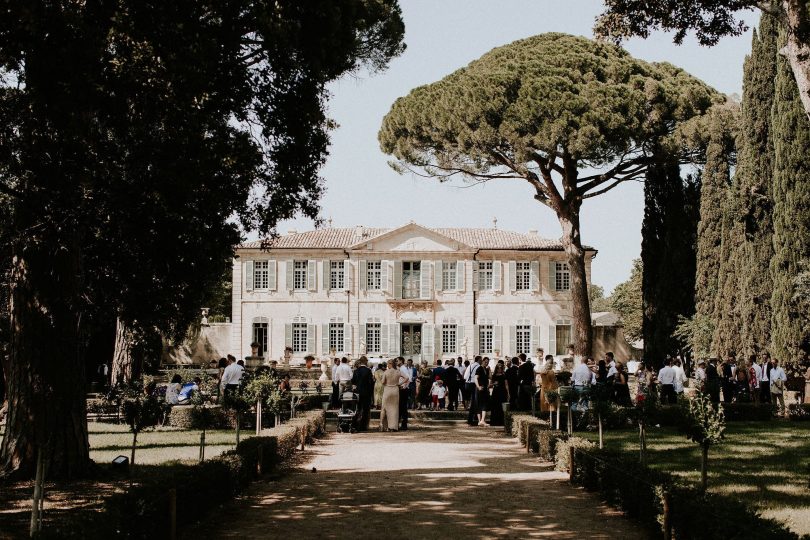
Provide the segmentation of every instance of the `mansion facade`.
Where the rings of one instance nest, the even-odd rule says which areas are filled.
[[[535,230],[525,234],[497,229],[431,228],[412,223],[396,228],[333,228],[283,235],[262,246],[261,240],[240,245],[233,263],[233,297],[231,325],[231,349],[237,357],[251,356],[253,343],[266,361],[282,359],[286,347],[292,347],[294,364],[307,356],[402,356],[432,363],[436,358],[481,355],[513,356],[523,352],[532,357],[539,347],[554,355],[564,355],[573,335],[569,269],[561,242],[540,237]],[[586,262],[588,281],[595,250],[587,247]]]

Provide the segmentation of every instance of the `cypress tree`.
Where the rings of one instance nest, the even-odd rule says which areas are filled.
[[[739,316],[741,321],[740,350],[747,354],[758,353],[769,348],[771,339],[771,307],[772,281],[769,267],[773,254],[773,233],[771,180],[774,152],[770,121],[775,87],[777,47],[776,43],[777,25],[772,17],[763,14],[758,32],[754,31],[751,54],[744,63],[744,71],[740,129],[738,140],[738,165],[735,177],[736,193],[740,198],[741,216],[745,237],[738,257],[743,269],[739,283]]]
[[[786,361],[796,359],[801,349],[808,350],[810,343],[808,314],[799,308],[793,299],[796,279],[800,272],[799,262],[810,257],[810,161],[807,156],[810,145],[810,123],[802,107],[789,65],[783,57],[777,55],[774,100],[772,111],[772,137],[774,148],[772,184],[773,208],[773,242],[774,252],[770,267],[773,283],[771,300],[772,318],[772,351],[775,357]],[[785,44],[784,31],[780,29],[777,48]]]
[[[739,219],[740,211],[739,199],[736,195],[736,191],[730,186],[726,191],[726,196],[722,205],[720,257],[718,275],[718,294],[715,300],[713,315],[714,332],[712,342],[712,350],[716,356],[722,356],[738,352],[740,335],[742,326],[740,316],[739,303],[741,299],[738,288],[742,273],[747,271],[739,266],[739,253],[742,247],[743,231],[742,224]]]

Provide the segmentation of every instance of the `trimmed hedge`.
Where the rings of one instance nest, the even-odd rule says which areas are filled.
[[[301,444],[302,439],[311,442],[325,432],[325,415],[323,411],[309,411],[281,426],[262,431],[260,436],[246,438],[233,450],[195,465],[174,464],[138,468],[145,471],[144,477],[138,479],[139,483],[124,493],[114,494],[106,499],[102,510],[76,511],[64,521],[54,524],[46,524],[39,538],[94,538],[109,537],[116,538],[149,539],[165,537],[169,526],[169,488],[176,488],[177,530],[196,521],[202,516],[241,492],[249,483],[258,477],[259,448],[262,448],[262,473],[270,471],[286,462]]]
[[[171,407],[167,416],[166,425],[183,429],[202,429],[202,410],[191,405],[176,405]],[[208,418],[208,422],[207,429],[234,429],[236,420],[233,412],[218,405],[206,407],[205,412]]]
[[[549,429],[549,423],[528,413],[511,413],[507,412],[505,416],[504,426],[506,432],[519,439],[520,443],[524,446],[526,445],[527,427],[528,425],[528,435],[530,443],[530,450],[535,453],[539,453],[539,433]]]
[[[788,416],[790,420],[795,421],[806,421],[810,420],[810,404],[792,404],[788,406]]]
[[[591,441],[575,436],[566,437],[557,440],[555,447],[555,469],[559,471],[567,471],[570,467],[570,451],[571,447],[578,449],[592,449],[595,445]]]
[[[538,453],[540,457],[548,461],[555,461],[556,457],[556,447],[560,441],[565,441],[568,437],[567,432],[550,429],[540,430],[538,434]]]

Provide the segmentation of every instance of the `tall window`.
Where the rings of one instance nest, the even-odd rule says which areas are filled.
[[[493,262],[489,261],[490,262],[478,262],[478,284],[479,290],[491,290],[493,287]]]
[[[330,261],[330,289],[344,289],[344,261]]]
[[[403,261],[402,288],[402,298],[420,298],[421,276],[421,265],[420,261]]]
[[[269,261],[254,261],[254,289],[269,289]]]
[[[367,281],[366,285],[368,290],[379,290],[382,288],[381,277],[382,261],[367,261]]]
[[[344,351],[344,327],[343,323],[329,323],[329,350]]]
[[[294,279],[293,281],[294,289],[299,290],[307,290],[307,261],[296,260],[294,263]]]
[[[442,265],[442,274],[441,278],[442,282],[442,290],[457,290],[457,262],[444,262]]]
[[[530,262],[516,262],[516,290],[530,290],[531,286],[530,271]]]
[[[515,353],[518,354],[523,353],[528,355],[531,354],[531,329],[530,325],[518,325],[516,328],[516,349]]]
[[[570,270],[568,264],[560,262],[556,262],[555,265],[556,269],[555,273],[556,275],[555,282],[556,290],[561,291],[570,290]]]
[[[370,323],[366,325],[366,347],[367,353],[381,353],[381,323]]]
[[[556,346],[555,355],[563,355],[567,353],[567,348],[572,342],[572,331],[570,323],[561,324],[559,322],[556,326]]]
[[[292,343],[293,351],[297,353],[307,352],[307,341],[308,335],[306,323],[297,322],[292,324]]]
[[[259,344],[258,356],[263,357],[267,351],[268,343],[268,323],[264,322],[254,322],[252,326],[252,341]]]
[[[457,325],[453,324],[444,324],[442,327],[442,333],[441,337],[442,351],[443,354],[456,354],[457,338]]]
[[[479,325],[479,354],[493,354],[493,325]]]

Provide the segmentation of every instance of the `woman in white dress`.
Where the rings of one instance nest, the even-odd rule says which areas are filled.
[[[380,417],[380,431],[397,431],[399,423],[399,386],[408,381],[395,366],[394,360],[388,360],[387,367],[382,379],[383,386],[382,407]]]

